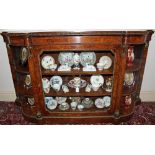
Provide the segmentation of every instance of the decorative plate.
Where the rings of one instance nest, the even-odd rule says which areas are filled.
[[[126,85],[131,86],[134,82],[134,74],[132,73],[125,73],[125,80],[124,80]]]
[[[69,109],[69,104],[66,102],[64,102],[60,104],[59,107],[60,110],[64,111]]]
[[[62,103],[66,102],[67,98],[68,97],[56,97],[56,102],[57,100],[58,104],[62,104]]]
[[[21,49],[20,56],[20,60],[22,64],[25,64],[28,58],[29,53],[26,47],[24,47]]]
[[[99,61],[99,63],[105,64],[104,65],[104,69],[109,69],[111,67],[112,63],[112,59],[108,56],[102,56]]]
[[[57,107],[57,101],[52,98],[54,97],[45,97],[45,103],[48,109],[53,110]]]
[[[82,106],[83,104],[84,108],[91,108],[93,105],[93,100],[89,98],[84,98],[82,101]]]
[[[72,52],[60,52],[59,56],[58,57],[59,63],[62,65],[66,65],[66,64],[70,67],[74,64],[74,60],[73,59],[74,53]]]
[[[30,86],[31,84],[31,79],[30,75],[26,75],[25,80],[25,84],[26,86]]]
[[[81,52],[80,57],[80,61],[83,67],[87,66],[88,65],[94,65],[96,61],[96,54],[93,52]]]
[[[103,99],[105,107],[109,107],[111,103],[111,97],[107,96],[103,97]]]
[[[78,83],[73,79],[69,81],[68,86],[72,88],[78,88],[76,87],[81,88],[82,88],[86,86],[87,82],[85,80],[81,79],[80,78],[80,83]]]
[[[104,102],[102,98],[97,98],[95,101],[95,106],[98,108],[104,108],[105,104],[104,106]]]
[[[104,79],[102,75],[92,75],[90,79],[91,84],[95,86],[102,86],[104,83]]]
[[[53,76],[52,78],[51,76],[50,83],[52,88],[55,84],[59,85],[62,85],[63,82],[61,77],[59,76]]]
[[[41,64],[44,69],[52,69],[52,67],[55,63],[55,61],[53,57],[51,56],[47,55],[43,57],[41,61]]]

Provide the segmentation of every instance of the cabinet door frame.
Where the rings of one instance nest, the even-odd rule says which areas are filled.
[[[114,75],[113,73],[114,79],[114,83],[112,97],[112,105],[109,111],[109,115],[107,116],[119,115],[120,107],[120,101],[123,87],[125,68],[125,60],[126,62],[125,56],[125,52],[124,48],[120,45],[115,45],[95,44],[88,44],[90,45],[84,44],[69,44],[67,45],[58,45],[38,46],[32,46],[30,50],[31,55],[31,59],[29,61],[29,65],[31,65],[30,73],[31,75],[35,101],[38,109],[38,113],[41,113],[43,117],[44,116],[50,116],[54,117],[55,115],[54,111],[49,114],[45,108],[44,101],[44,93],[42,87],[42,76],[41,72],[40,55],[45,51],[51,51],[49,52],[56,51],[90,51],[88,50],[95,51],[102,51],[106,50],[111,51],[115,55],[114,68]],[[66,114],[67,117],[67,113],[63,113],[62,117]],[[104,117],[102,114],[100,117]]]

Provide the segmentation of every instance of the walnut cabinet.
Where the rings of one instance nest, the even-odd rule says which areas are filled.
[[[6,44],[14,85],[17,97],[15,102],[21,106],[23,116],[29,120],[41,124],[97,124],[109,122],[118,123],[122,121],[126,121],[131,117],[134,112],[134,107],[141,102],[139,95],[140,93],[144,70],[148,50],[149,42],[153,33],[150,29],[145,31],[104,31],[82,32],[43,32],[21,33],[15,33],[3,32],[2,35]],[[59,71],[60,61],[59,59],[60,53],[68,53],[66,52],[80,55],[82,53],[95,53],[95,59],[94,66],[97,70],[93,71],[90,70],[84,71],[80,61],[79,65],[79,69],[74,69],[72,65],[69,71]],[[85,81],[89,85],[91,77],[100,75],[104,78],[104,82],[102,86],[96,90],[92,90],[86,91],[86,86],[76,91],[75,89],[68,86],[69,81],[77,77],[79,77]],[[45,92],[43,87],[42,80],[44,78],[50,81],[53,76],[58,76],[62,78],[62,83],[67,86],[70,92],[64,92],[61,85],[59,91],[56,91],[50,87],[48,92]],[[48,108],[45,99],[51,97],[57,102],[56,98],[64,98],[68,106],[66,109],[60,109],[61,104],[56,103],[56,106],[52,110]],[[43,68],[41,63],[43,56],[52,56],[56,65],[56,69],[52,70]],[[112,64],[109,68],[100,70],[96,67],[102,56],[108,56],[111,60]],[[78,108],[72,109],[71,102],[75,99],[79,99],[78,105],[82,104],[82,101],[86,99],[91,100],[91,106],[83,106],[82,109]],[[95,100],[102,99],[105,97],[110,98],[110,104],[104,106],[99,108],[95,105],[100,103]],[[109,78],[111,81],[111,91],[107,91],[108,84],[106,82]]]

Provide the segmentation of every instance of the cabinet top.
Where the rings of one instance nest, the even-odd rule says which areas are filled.
[[[114,35],[144,35],[150,33],[148,34],[152,34],[154,32],[151,30],[147,30],[143,31],[83,31],[79,32],[69,31],[57,31],[49,32],[51,31],[43,32],[27,32],[21,33],[23,32],[2,32],[2,35],[7,34],[5,35],[12,36],[23,36],[36,37],[53,36],[77,36],[75,35],[82,36],[94,36],[96,35],[98,36],[111,35],[109,36]]]
[[[150,30],[145,30],[147,31],[95,31],[71,32],[67,31],[51,32],[36,32],[20,33],[2,32],[2,36],[3,36],[5,42],[10,45],[17,46],[31,46],[35,45],[39,46],[41,45],[68,44],[93,44],[91,43],[98,44],[109,44],[113,45],[113,44],[117,45],[130,44],[144,44],[144,43],[148,45],[149,42],[154,31]]]

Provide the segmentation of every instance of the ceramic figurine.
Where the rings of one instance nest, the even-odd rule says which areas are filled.
[[[130,96],[125,96],[125,104],[126,106],[130,106],[132,102],[131,96],[129,95]]]
[[[26,75],[24,82],[24,87],[26,87],[28,89],[32,87],[31,80],[31,76],[30,75]]]
[[[69,87],[68,89],[67,85],[62,85],[62,89],[64,93],[68,93],[69,91]]]
[[[74,64],[74,68],[72,69],[75,69],[79,70],[80,68],[79,63],[80,65],[80,57],[78,53],[75,53],[73,57]]]
[[[110,77],[108,77],[105,82],[106,86],[105,90],[108,92],[112,92],[112,78]]]
[[[91,84],[88,84],[85,89],[85,92],[91,92],[92,87]]]
[[[131,46],[128,48],[127,59],[127,66],[132,66],[133,65],[134,57],[134,48],[135,47]]]

